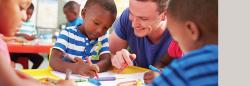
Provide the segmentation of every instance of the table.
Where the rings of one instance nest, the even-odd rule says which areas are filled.
[[[30,44],[14,43],[7,43],[8,49],[10,53],[45,53],[49,54],[50,53],[50,49],[51,49],[53,45],[38,45]],[[26,58],[20,58],[17,63],[20,63],[23,67],[24,69],[28,69],[28,60],[30,59]]]
[[[19,44],[15,44],[11,43],[13,44],[7,44],[9,52],[14,53],[50,53],[50,49],[52,48],[52,45],[27,45]]]

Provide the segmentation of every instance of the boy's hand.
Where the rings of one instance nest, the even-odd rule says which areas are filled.
[[[90,65],[87,63],[86,63],[83,61],[79,59],[75,59],[77,66],[76,73],[77,73],[83,76],[87,76],[94,77],[96,72],[99,72],[97,67],[95,66],[97,65]]]
[[[152,71],[148,71],[150,72],[146,72],[143,77],[145,85],[146,84],[147,84],[151,83],[154,78],[160,75],[160,73]]]
[[[30,35],[22,33],[17,33],[16,36],[21,36],[25,38],[25,39],[30,41],[36,39],[36,36],[34,35]]]
[[[131,54],[125,49],[120,50],[122,51],[117,51],[115,55],[113,55],[111,59],[112,63],[113,66],[119,69],[121,69],[125,63],[126,64],[127,64],[131,66],[132,64],[133,66],[133,63],[131,59],[135,59],[136,57],[136,55],[135,54]]]
[[[24,37],[25,39],[30,41],[36,39],[36,36],[34,35],[24,35]]]
[[[80,58],[75,57],[74,60],[75,63],[80,63],[84,64],[85,62]]]
[[[76,83],[72,80],[60,80],[57,82],[57,86],[76,86]]]
[[[13,37],[13,39],[15,42],[22,43],[28,42],[28,40],[16,37]]]

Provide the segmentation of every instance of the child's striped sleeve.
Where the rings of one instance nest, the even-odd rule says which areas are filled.
[[[67,48],[68,43],[68,39],[69,39],[68,35],[69,31],[68,33],[67,29],[63,29],[65,30],[62,30],[57,38],[57,39],[56,43],[55,43],[53,48],[58,49],[63,52],[65,52]]]

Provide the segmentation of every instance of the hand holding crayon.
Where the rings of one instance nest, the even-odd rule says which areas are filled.
[[[119,70],[118,73],[122,72],[128,65],[129,64],[125,62]],[[136,57],[134,56],[136,55],[132,56],[133,54],[130,55],[131,63],[135,58],[132,57]]]
[[[149,69],[151,69],[151,70],[159,73],[163,72],[161,70],[151,65],[149,65]]]
[[[89,57],[86,57],[86,59],[89,65],[93,65]],[[97,72],[95,72],[95,76],[97,77],[98,80],[99,77],[97,73],[99,70],[99,68],[96,64],[95,67],[97,68]],[[97,66],[98,67],[96,67],[96,66]]]
[[[75,73],[79,74],[83,76],[88,76],[93,77],[97,75],[97,74],[95,73],[99,71],[98,67],[94,66],[96,65],[91,63],[93,62],[89,61],[91,60],[87,58],[86,61],[87,59],[87,63],[85,62],[80,58],[74,58],[75,64],[77,65],[75,69]]]
[[[111,61],[113,66],[116,68],[120,69],[120,71],[121,71],[129,65],[132,65],[133,64],[133,60],[137,57],[135,56],[137,55],[129,53],[126,49],[122,49],[122,50],[116,52],[116,54],[111,57]]]
[[[144,83],[148,84],[152,82],[152,81],[155,77],[159,76],[162,71],[159,69],[151,65],[150,64],[149,69],[153,70],[152,71],[146,72],[143,77],[144,81]]]

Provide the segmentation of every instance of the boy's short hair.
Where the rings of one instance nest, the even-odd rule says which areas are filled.
[[[117,10],[114,0],[87,0],[86,5],[85,3],[84,9],[88,9],[87,8],[96,4],[97,4],[103,8],[108,11],[115,16],[116,16],[117,12]]]
[[[164,12],[164,10],[165,10],[167,6],[167,1],[169,0],[136,0],[139,1],[151,1],[156,3],[157,7],[157,9],[159,12],[160,13]]]
[[[170,16],[173,17],[179,21],[191,21],[195,23],[200,29],[201,33],[201,36],[207,35],[208,36],[213,36],[218,35],[218,0],[169,0],[168,5],[167,11]]]
[[[74,1],[70,1],[66,3],[63,8],[65,9],[69,9],[70,11],[76,13],[74,14],[79,14],[80,10],[80,4],[78,4],[78,3]]]
[[[29,9],[34,10],[34,6],[32,2],[28,8]]]

